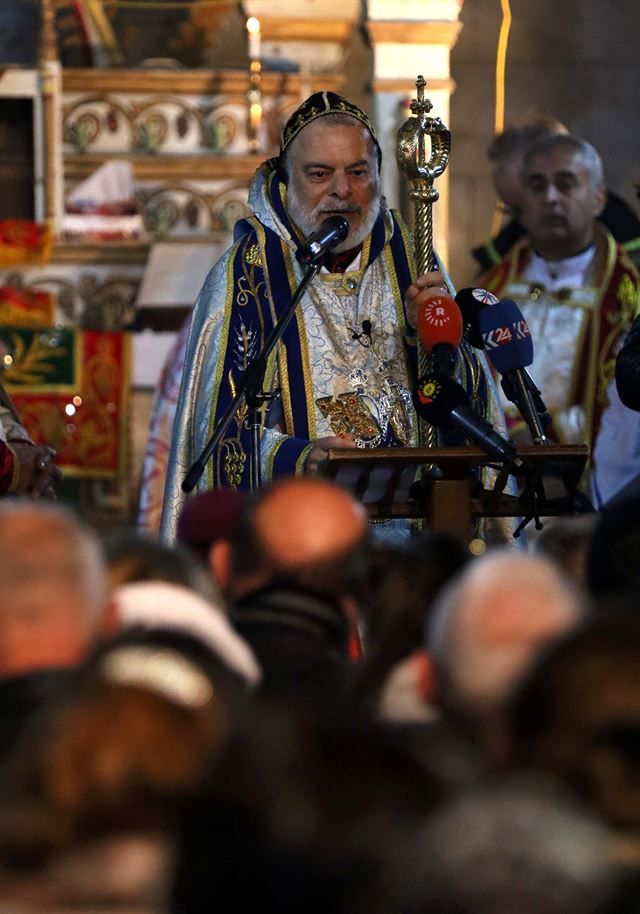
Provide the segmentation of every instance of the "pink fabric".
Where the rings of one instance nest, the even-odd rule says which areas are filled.
[[[172,433],[185,357],[186,346],[191,319],[189,315],[168,355],[163,368],[152,409],[149,436],[144,460],[139,505],[138,528],[157,536],[159,531],[167,468]]]

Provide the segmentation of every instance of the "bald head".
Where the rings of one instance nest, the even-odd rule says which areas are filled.
[[[0,675],[8,675],[37,668],[67,666],[81,660],[99,630],[106,597],[104,558],[97,537],[68,510],[56,504],[24,499],[0,502]]]
[[[441,670],[448,700],[469,716],[489,712],[499,707],[510,694],[513,687],[544,645],[572,627],[583,614],[578,595],[553,564],[542,557],[502,550],[496,550],[473,562],[461,577],[442,594],[434,609],[429,646]]]
[[[347,492],[330,482],[314,477],[285,479],[274,484],[248,503],[233,536],[231,560],[232,594],[264,585],[273,579],[285,577],[316,590],[339,592],[368,539],[368,526],[365,511]]]
[[[293,569],[309,563],[331,560],[349,550],[365,537],[367,527],[366,516],[362,507],[347,492],[324,480],[309,477],[289,479],[273,486],[258,506],[255,513],[255,529],[266,553],[280,569]]]

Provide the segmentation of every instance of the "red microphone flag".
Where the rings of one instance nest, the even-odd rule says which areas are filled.
[[[455,350],[461,342],[463,331],[463,319],[460,309],[455,301],[447,295],[439,295],[430,299],[422,305],[418,313],[417,322],[418,335],[425,349],[429,354],[435,345],[442,344],[447,344]]]

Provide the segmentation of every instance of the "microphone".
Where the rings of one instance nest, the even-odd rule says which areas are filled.
[[[465,337],[474,348],[483,349],[482,336],[479,325],[479,311],[487,306],[496,304],[499,300],[497,296],[485,289],[469,287],[458,291],[455,297],[455,301],[460,309],[462,315]]]
[[[479,316],[482,309],[496,304],[500,301],[493,293],[481,288],[467,288],[459,290],[454,299],[460,308],[463,317],[464,329],[464,336],[475,348],[484,350],[484,342],[480,324]],[[523,377],[534,403],[535,409],[545,430],[551,421],[539,389],[524,366],[522,372]],[[510,401],[517,404],[517,393],[509,379],[504,376],[501,380],[501,385],[505,394]],[[519,311],[519,319],[523,318]]]
[[[463,329],[463,321],[459,307],[453,299],[446,295],[439,295],[430,299],[421,306],[417,316],[417,329],[419,337],[427,353],[431,355],[436,375],[450,377],[453,371],[455,360],[455,353],[461,341]]]
[[[333,215],[324,220],[316,231],[311,234],[304,243],[297,248],[295,256],[299,263],[306,265],[315,263],[319,260],[330,250],[339,244],[346,238],[349,231],[349,222],[345,217],[338,215]]]
[[[416,411],[422,419],[439,429],[446,429],[453,426],[462,430],[468,438],[480,446],[490,457],[520,467],[524,466],[522,460],[517,456],[514,444],[500,435],[496,430],[472,409],[465,391],[457,382],[450,378],[427,375],[420,379],[412,397]]]
[[[509,299],[504,299],[490,307],[482,309],[479,313],[479,324],[485,350],[490,361],[502,377],[502,386],[506,396],[515,403],[526,422],[536,446],[549,444],[539,411],[540,406],[545,414],[544,405],[540,399],[538,389],[526,371],[526,366],[532,365],[534,352],[530,332],[523,315],[516,303]],[[533,387],[539,402],[534,402]]]

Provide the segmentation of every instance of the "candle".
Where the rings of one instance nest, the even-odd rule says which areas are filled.
[[[260,21],[255,17],[249,17],[247,20],[246,25],[248,36],[248,54],[250,60],[260,60]]]
[[[258,152],[260,147],[259,134],[262,116],[262,102],[260,85],[261,81],[260,38],[260,21],[255,17],[248,17],[246,24],[248,39],[248,49],[250,65],[249,70],[249,81],[250,85],[247,97],[249,118],[248,119],[249,148],[252,153]]]
[[[258,139],[257,135],[261,125],[262,109],[262,105],[258,102],[254,102],[250,104],[249,112],[250,122],[250,126],[253,136]]]

